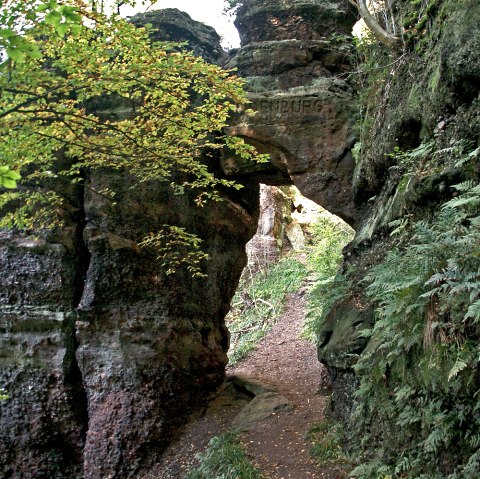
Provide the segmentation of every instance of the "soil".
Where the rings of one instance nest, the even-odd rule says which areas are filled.
[[[309,342],[299,337],[305,318],[305,301],[304,290],[299,292],[288,296],[284,310],[274,327],[247,358],[227,370],[227,376],[240,376],[266,383],[288,399],[293,408],[289,411],[274,413],[267,418],[254,424],[248,431],[242,433],[240,437],[253,463],[263,472],[266,479],[344,479],[347,473],[341,468],[321,468],[309,455],[310,443],[304,436],[313,425],[321,420],[328,396],[328,377],[322,366],[317,362],[315,347]],[[232,429],[231,422],[252,397],[236,389],[228,380],[223,388],[209,401],[204,410],[197,413],[184,428],[178,440],[171,445],[154,471],[141,479],[183,479],[188,468],[195,463],[195,454],[204,451],[212,437]]]

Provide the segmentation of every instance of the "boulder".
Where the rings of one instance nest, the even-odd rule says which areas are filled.
[[[294,38],[301,41],[326,38],[335,35],[351,35],[353,9],[347,0],[334,1],[314,0],[244,0],[238,10],[235,24],[239,30],[242,46],[251,43],[264,41],[289,39]]]
[[[255,396],[242,410],[233,420],[232,425],[236,430],[247,430],[254,426],[257,423],[271,416],[280,412],[289,411],[293,409],[287,398],[280,394],[275,392],[267,392]]]
[[[152,30],[151,37],[152,41],[166,41],[183,43],[187,43],[183,48],[193,52],[196,56],[200,56],[210,63],[220,63],[225,54],[220,44],[220,37],[213,27],[194,20],[186,13],[175,8],[167,8],[165,9],[149,11],[145,13],[140,13],[130,18],[130,21],[135,25],[141,27],[145,25],[151,25]]]

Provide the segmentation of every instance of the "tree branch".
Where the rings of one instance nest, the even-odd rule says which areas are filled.
[[[378,22],[375,18],[370,12],[366,4],[366,0],[355,0],[354,4],[357,8],[362,18],[367,26],[371,31],[376,38],[383,44],[389,47],[395,47],[399,46],[401,41],[399,37],[394,36],[385,31]]]

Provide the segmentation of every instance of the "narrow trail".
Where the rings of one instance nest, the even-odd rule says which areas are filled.
[[[312,479],[316,478],[335,479],[344,477],[341,472],[331,468],[320,468],[309,455],[310,442],[303,438],[312,426],[323,418],[323,412],[327,398],[322,392],[324,386],[320,379],[325,376],[323,368],[317,361],[315,347],[309,342],[299,337],[305,318],[305,296],[299,293],[288,296],[284,311],[273,328],[259,345],[256,350],[243,361],[228,371],[232,374],[237,374],[268,383],[288,399],[294,410],[281,412],[255,424],[249,431],[242,434],[242,439],[251,457],[255,458],[255,464],[272,479]]]
[[[246,359],[227,370],[228,377],[236,376],[268,384],[277,392],[286,397],[292,409],[271,414],[265,419],[256,422],[241,434],[240,438],[253,462],[268,479],[345,479],[345,471],[335,468],[320,468],[309,455],[310,442],[305,439],[305,435],[313,425],[321,420],[327,396],[322,392],[325,385],[321,383],[325,373],[316,358],[315,346],[299,337],[305,318],[305,298],[301,291],[288,296],[284,310],[273,328]],[[232,421],[247,404],[251,398],[239,391],[227,381],[226,385],[209,403],[205,410],[197,414],[185,427],[179,440],[172,444],[155,470],[140,479],[183,479],[189,465],[195,462],[195,453],[204,451],[212,437],[233,429]]]

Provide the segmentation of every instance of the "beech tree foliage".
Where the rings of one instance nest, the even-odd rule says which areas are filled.
[[[194,189],[199,205],[210,199],[219,199],[218,187],[241,187],[233,182],[217,178],[200,158],[203,152],[227,147],[240,156],[263,160],[251,147],[238,138],[227,137],[221,133],[231,113],[247,104],[241,81],[233,74],[179,49],[179,45],[167,42],[154,43],[149,40],[149,27],[137,28],[115,14],[106,16],[93,5],[82,0],[3,0],[0,12],[0,47],[3,59],[0,68],[0,206],[3,210],[1,226],[32,228],[38,225],[38,212],[54,209],[63,200],[58,194],[45,188],[51,178],[82,183],[85,172],[97,168],[110,168],[129,172],[140,181],[157,180],[168,182],[179,193],[186,188]],[[22,205],[6,215],[8,204]],[[69,160],[58,169],[58,157]],[[27,220],[29,211],[35,211],[34,219]],[[180,184],[173,179],[185,178]]]

